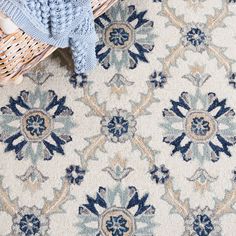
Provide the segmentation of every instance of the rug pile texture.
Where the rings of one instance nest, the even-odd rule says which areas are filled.
[[[236,236],[236,226],[236,32],[236,0],[125,0],[118,3],[95,21],[98,38],[96,53],[98,61],[97,67],[91,74],[71,77],[72,65],[69,53],[60,51],[43,61],[34,69],[26,73],[23,83],[17,86],[8,86],[0,88],[0,142],[0,236],[7,236]]]

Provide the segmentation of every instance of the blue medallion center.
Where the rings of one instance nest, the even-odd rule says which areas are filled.
[[[204,118],[202,117],[197,117],[193,118],[192,122],[191,131],[195,133],[195,135],[200,136],[204,136],[206,135],[209,130],[210,132],[210,126],[208,121],[204,120]]]
[[[40,228],[40,222],[38,218],[33,214],[27,214],[23,216],[19,223],[20,230],[24,233],[25,236],[28,236],[35,235],[39,232]]]
[[[79,166],[74,165],[70,165],[66,170],[66,177],[69,182],[69,183],[74,184],[80,185],[82,182],[84,178],[85,172],[86,171]]]
[[[123,208],[121,208],[111,207],[106,210],[100,217],[99,227],[101,232],[101,235],[108,236],[130,236],[134,235],[135,230],[135,226],[134,217],[127,209]]]
[[[129,228],[125,225],[127,224],[127,220],[122,217],[124,216],[120,215],[118,216],[111,216],[109,220],[106,223],[107,230],[112,233],[112,236],[123,236],[124,234],[125,233],[129,231]]]
[[[218,124],[216,120],[211,114],[206,111],[197,110],[195,111],[191,111],[187,114],[186,119],[184,122],[184,125],[185,131],[188,137],[194,142],[198,142],[203,143],[207,142],[213,138],[215,136],[218,129]]]
[[[120,116],[114,116],[110,121],[107,126],[110,133],[119,138],[120,137],[124,134],[128,132],[129,123],[128,122],[124,117]]]
[[[111,48],[121,50],[130,48],[130,47],[134,42],[135,36],[135,31],[133,27],[129,24],[125,22],[114,22],[107,27],[104,33],[104,41],[109,48]]]
[[[110,34],[110,41],[116,46],[121,45],[123,46],[129,39],[129,33],[124,30],[126,29],[122,28],[114,28]]]
[[[31,135],[35,136],[34,135],[38,136],[42,135],[42,134],[46,129],[45,123],[45,119],[41,116],[38,114],[34,115],[30,115],[26,121],[27,125],[26,126],[27,131],[29,131]]]
[[[36,142],[40,142],[50,134],[52,129],[52,120],[50,116],[47,113],[40,109],[32,109],[27,112],[26,112],[22,118],[21,125],[21,129],[22,133],[28,141]]]
[[[191,30],[187,33],[186,37],[189,42],[194,46],[196,47],[202,44],[203,44],[206,39],[206,36],[204,32],[198,28],[191,28]]]
[[[193,223],[193,229],[197,234],[199,236],[208,236],[214,229],[214,227],[212,223],[210,218],[205,214],[201,215],[197,215]]]

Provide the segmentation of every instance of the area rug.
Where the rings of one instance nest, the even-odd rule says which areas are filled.
[[[183,236],[236,236],[236,120],[235,116],[236,102],[236,23],[236,0],[125,0],[118,3],[95,21],[98,38],[96,53],[98,60],[97,68],[88,75],[75,76],[71,75],[72,65],[68,51],[60,51],[45,60],[32,70],[26,73],[22,85],[0,87],[1,98],[0,133],[0,236]]]

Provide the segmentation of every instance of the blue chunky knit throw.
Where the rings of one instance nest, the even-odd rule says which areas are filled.
[[[95,66],[96,62],[95,50],[96,36],[94,25],[92,9],[90,0],[0,0],[0,11],[12,19],[16,25],[29,35],[47,44],[62,48],[69,47],[71,48],[75,66],[75,71],[77,74],[84,73],[91,69]]]

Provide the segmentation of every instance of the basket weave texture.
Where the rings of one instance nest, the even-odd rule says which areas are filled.
[[[48,45],[44,43],[38,41],[27,35],[21,30],[19,30],[15,33],[9,35],[5,35],[0,28],[0,82],[5,82],[11,79],[13,80],[27,71],[36,65],[42,60],[51,54],[56,48]],[[92,5],[95,18],[101,15],[113,5],[117,0],[92,0]]]

